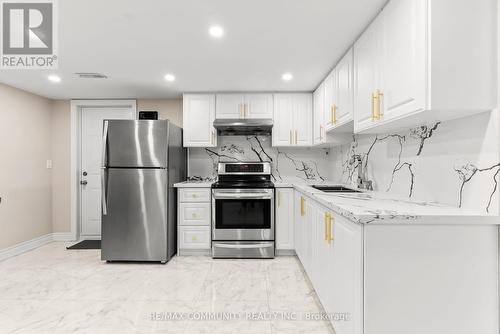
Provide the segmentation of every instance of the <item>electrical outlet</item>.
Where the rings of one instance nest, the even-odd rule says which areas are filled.
[[[46,163],[46,168],[48,169],[52,169],[52,160],[47,160]]]

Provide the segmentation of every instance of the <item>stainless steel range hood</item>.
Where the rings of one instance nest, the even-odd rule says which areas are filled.
[[[272,131],[273,123],[273,119],[216,119],[213,124],[217,130],[219,135],[227,136],[236,135],[271,135]]]

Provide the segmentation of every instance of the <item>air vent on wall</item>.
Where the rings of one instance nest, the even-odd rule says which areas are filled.
[[[83,73],[74,73],[78,76],[83,79],[106,79],[107,77],[106,75],[99,73],[87,73],[81,72]]]

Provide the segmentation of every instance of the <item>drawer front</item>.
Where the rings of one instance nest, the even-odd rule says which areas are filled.
[[[210,226],[210,203],[180,203],[179,208],[179,225],[189,225]]]
[[[211,241],[210,226],[179,226],[179,249],[210,249],[211,245]]]
[[[211,189],[209,188],[180,188],[179,195],[179,201],[182,202],[210,202],[211,196]]]

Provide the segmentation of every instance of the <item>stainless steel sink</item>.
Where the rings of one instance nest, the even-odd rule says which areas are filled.
[[[338,185],[328,186],[330,185],[313,185],[312,187],[323,192],[332,193],[360,193],[361,191],[354,189],[353,189]]]

